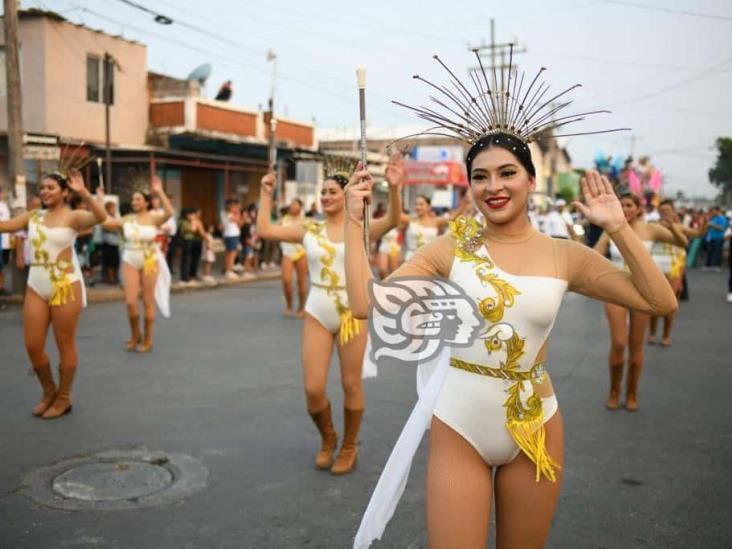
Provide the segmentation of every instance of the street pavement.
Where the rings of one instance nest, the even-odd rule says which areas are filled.
[[[124,353],[127,325],[123,302],[92,304],[84,313],[79,329],[80,363],[74,393],[74,412],[58,421],[35,420],[29,412],[40,396],[37,381],[25,375],[28,365],[23,346],[20,308],[12,305],[0,313],[0,548],[322,548],[348,548],[379,473],[415,401],[414,371],[405,367],[383,368],[378,379],[366,381],[367,408],[361,438],[357,472],[340,479],[314,469],[312,462],[319,441],[304,407],[299,354],[302,321],[284,318],[279,282],[264,282],[175,295],[172,319],[159,319],[154,353],[146,355]],[[548,548],[721,548],[732,547],[732,434],[731,425],[732,305],[725,303],[726,273],[691,272],[691,301],[682,304],[671,348],[648,347],[638,413],[606,411],[608,333],[602,305],[572,294],[566,296],[552,339],[548,363],[565,421],[566,461],[562,493]],[[119,511],[58,511],[29,500],[20,489],[23,478],[32,471],[71,457],[129,448],[187,454],[201,461],[208,472],[207,487],[178,502],[157,507]],[[426,548],[424,507],[425,441],[413,466],[407,490],[382,542],[373,547]],[[339,433],[342,401],[336,361],[332,363],[329,385]]]

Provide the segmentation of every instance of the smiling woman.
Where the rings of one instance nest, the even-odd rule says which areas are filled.
[[[8,221],[0,222],[0,232],[14,232],[27,228],[32,250],[32,258],[23,310],[25,343],[30,361],[43,389],[43,398],[32,412],[34,416],[55,419],[70,412],[72,408],[70,395],[78,361],[76,345],[76,330],[82,307],[87,305],[82,273],[73,246],[77,234],[106,220],[105,208],[90,195],[79,172],[74,170],[68,173],[61,171],[50,173],[42,178],[40,192],[43,209],[29,211]],[[58,388],[54,382],[49,358],[45,351],[45,344],[50,325],[52,325],[60,357]],[[71,192],[79,195],[91,211],[73,210],[67,205]]]
[[[509,68],[503,75],[471,74],[473,89],[467,89],[436,56],[437,61],[449,72],[454,89],[436,86],[417,76],[445,96],[436,102],[448,112],[409,107],[434,125],[425,133],[451,136],[470,145],[466,160],[473,200],[486,221],[482,226],[475,218],[464,216],[451,221],[449,233],[426,245],[391,275],[396,278],[417,277],[446,278],[462,289],[484,317],[488,329],[469,346],[452,348],[429,367],[431,377],[420,364],[419,377],[426,386],[380,478],[355,539],[354,547],[368,547],[373,539],[380,538],[406,484],[412,458],[425,428],[431,427],[427,483],[427,525],[430,548],[486,547],[493,496],[496,502],[496,546],[501,547],[544,547],[558,499],[563,467],[563,421],[545,363],[549,336],[564,295],[568,290],[644,312],[675,309],[676,298],[637,235],[626,222],[622,208],[608,181],[592,171],[581,181],[585,204],[574,204],[588,220],[604,228],[629,267],[626,272],[591,249],[570,240],[554,239],[535,231],[528,218],[529,194],[535,189],[535,170],[527,144],[539,133],[582,119],[583,114],[555,117],[560,108],[549,105],[575,86],[544,102],[538,75],[523,92],[524,79]],[[361,203],[371,198],[371,185],[353,179],[348,194],[345,239],[347,292],[355,317],[365,318],[369,312],[368,282],[372,277],[361,242]],[[491,89],[489,81],[503,83],[500,89]]]

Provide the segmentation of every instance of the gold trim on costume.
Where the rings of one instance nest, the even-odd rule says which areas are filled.
[[[158,273],[158,263],[156,245],[154,241],[148,242],[142,241],[139,236],[140,228],[136,218],[132,217],[131,221],[127,221],[131,226],[131,230],[132,234],[129,243],[125,242],[125,249],[138,251],[142,250],[144,255],[143,264],[143,275],[150,275]]]
[[[75,294],[73,288],[73,284],[69,278],[68,268],[73,267],[73,262],[63,259],[51,261],[49,252],[43,247],[48,239],[47,233],[45,232],[41,214],[39,210],[34,210],[31,216],[31,222],[35,223],[38,237],[31,239],[31,243],[33,250],[33,258],[32,266],[37,266],[45,268],[51,281],[52,291],[49,301],[49,306],[61,306],[69,302],[75,300]]]
[[[322,284],[312,283],[313,286],[324,289],[328,295],[332,298],[340,319],[339,340],[341,344],[346,344],[357,335],[360,334],[360,322],[354,318],[350,309],[343,302],[338,292],[345,290],[345,286],[340,284],[340,276],[332,267],[335,262],[337,250],[333,244],[329,241],[325,232],[325,224],[307,220],[304,225],[305,229],[314,236],[318,245],[324,252],[319,259],[322,266],[320,273]]]
[[[508,396],[503,405],[506,409],[506,428],[518,446],[536,466],[536,482],[543,475],[552,482],[556,481],[555,471],[561,466],[547,453],[542,399],[533,392],[523,404],[520,396],[524,381],[540,384],[544,382],[546,373],[544,363],[537,363],[528,371],[518,371],[520,358],[524,355],[525,340],[515,331],[506,341],[496,336],[483,341],[489,354],[505,348],[507,357],[499,369],[467,362],[453,357],[450,361],[451,366],[471,373],[514,382],[507,390]],[[503,319],[506,309],[514,306],[517,297],[522,293],[495,272],[495,263],[489,258],[477,254],[484,244],[483,227],[472,217],[461,216],[450,222],[450,232],[457,242],[454,254],[460,261],[475,264],[474,273],[484,287],[491,286],[497,297],[488,296],[478,301],[479,311],[488,322],[494,325]]]

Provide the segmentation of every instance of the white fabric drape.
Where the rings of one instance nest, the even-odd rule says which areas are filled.
[[[417,389],[419,397],[389,457],[375,488],[363,517],[353,545],[354,549],[367,549],[375,539],[380,539],[388,523],[395,511],[406,485],[414,456],[419,446],[425,431],[429,428],[436,403],[448,372],[451,349],[445,346],[436,357],[431,360],[419,363],[417,374]]]
[[[170,307],[171,274],[166,260],[160,249],[156,246],[156,254],[158,265],[158,275],[154,292],[156,303],[162,315],[167,318],[171,317]]]

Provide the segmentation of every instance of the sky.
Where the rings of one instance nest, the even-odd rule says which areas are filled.
[[[172,26],[155,23],[152,16],[119,0],[21,0],[22,8],[36,7],[56,11],[73,21],[147,44],[149,70],[183,78],[203,62],[214,66],[205,93],[212,99],[223,80],[233,80],[232,104],[252,108],[266,104],[272,87],[273,64],[266,59],[270,48],[277,54],[275,97],[277,114],[315,122],[319,128],[342,129],[358,127],[356,67],[367,68],[367,124],[397,137],[402,128],[414,128],[420,122],[390,100],[416,105],[428,102],[428,88],[411,78],[414,73],[445,83],[444,74],[431,56],[438,53],[457,75],[465,78],[474,58],[468,47],[490,42],[490,19],[495,19],[496,43],[512,42],[525,51],[514,56],[519,68],[532,75],[541,66],[553,91],[578,83],[584,86],[574,92],[572,109],[613,111],[576,124],[577,132],[631,127],[629,132],[563,139],[576,167],[590,168],[597,154],[627,156],[634,146],[635,156],[648,155],[664,175],[666,195],[682,191],[688,196],[714,197],[716,190],[708,181],[707,171],[715,162],[715,139],[732,135],[732,5],[728,0],[531,0],[512,2],[493,0],[369,0],[312,0],[305,2],[275,0],[132,0],[136,3],[174,20]]]

